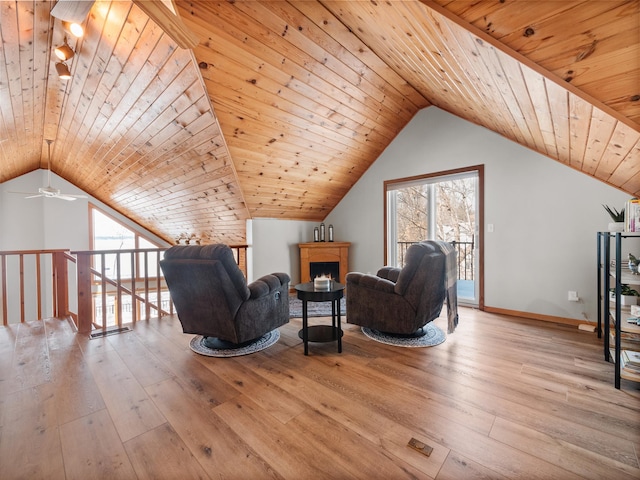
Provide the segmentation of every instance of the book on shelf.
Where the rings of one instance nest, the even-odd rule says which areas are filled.
[[[626,367],[632,367],[640,370],[640,352],[635,351],[631,350],[622,350],[621,354],[622,356],[623,362]]]
[[[632,198],[626,202],[625,207],[625,232],[640,232],[640,200],[636,198]]]

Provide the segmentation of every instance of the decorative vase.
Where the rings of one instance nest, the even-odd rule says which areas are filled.
[[[623,232],[624,230],[624,222],[612,222],[608,224],[608,231],[611,232]]]

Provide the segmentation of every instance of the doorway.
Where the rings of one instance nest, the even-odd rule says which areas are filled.
[[[483,308],[483,256],[481,228],[483,215],[483,165],[387,181],[384,183],[385,193],[385,264],[399,267],[403,266],[407,248],[412,244],[424,240],[439,240],[453,243],[456,249],[458,265],[457,291],[459,304]]]

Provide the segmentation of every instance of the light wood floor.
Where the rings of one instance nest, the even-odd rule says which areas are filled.
[[[281,329],[280,342],[265,351],[248,356],[225,359],[203,357],[192,352],[175,316],[137,323],[131,332],[92,340],[74,334],[66,321],[54,319],[0,328],[0,479],[190,479],[195,478],[230,479],[477,479],[633,479],[640,479],[640,392],[637,384],[623,382],[622,391],[613,388],[613,365],[604,363],[601,344],[594,334],[578,332],[576,328],[503,317],[462,308],[459,328],[441,345],[430,348],[400,348],[380,344],[366,338],[356,326],[346,326],[343,354],[336,354],[335,344],[310,344],[310,356],[305,357],[297,333],[301,323],[297,318]],[[434,448],[430,458],[406,446],[412,436]],[[435,322],[445,330],[443,317]]]

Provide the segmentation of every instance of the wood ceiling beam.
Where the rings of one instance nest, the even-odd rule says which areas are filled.
[[[180,17],[169,9],[162,1],[156,0],[133,0],[133,3],[146,13],[155,23],[163,29],[165,33],[173,39],[181,48],[188,49],[193,49],[200,43],[199,38],[185,25]]]

